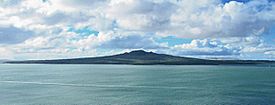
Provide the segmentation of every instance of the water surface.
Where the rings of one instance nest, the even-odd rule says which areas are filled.
[[[2,64],[0,67],[0,104],[15,105],[34,105],[38,104],[49,105],[74,105],[85,105],[90,104],[111,105],[180,105],[184,104],[193,105],[218,105],[222,104],[226,105],[237,104],[242,105],[246,104],[253,105],[270,105],[275,104],[275,67],[261,66],[181,66],[163,66],[159,65],[149,66],[121,65],[14,65]]]

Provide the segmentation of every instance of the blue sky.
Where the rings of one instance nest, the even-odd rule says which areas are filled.
[[[275,0],[0,0],[0,59],[49,59],[96,56],[111,55],[139,49],[161,53],[183,56],[203,58],[238,59],[264,59],[275,60]]]

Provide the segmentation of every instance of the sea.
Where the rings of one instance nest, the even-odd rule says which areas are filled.
[[[87,65],[33,64],[0,64],[0,105],[275,105],[275,66],[265,65],[184,65],[180,66],[170,65]]]

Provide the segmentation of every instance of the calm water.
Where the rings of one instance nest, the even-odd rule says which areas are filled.
[[[218,105],[223,104],[227,105],[236,104],[242,105],[246,104],[253,105],[268,105],[275,104],[275,67],[251,66],[142,66],[120,65],[8,65],[4,64],[0,66],[0,105],[34,105],[38,104],[43,105],[71,105],[75,104],[84,105],[90,104],[97,105],[155,105],[180,105],[184,104],[189,105]]]

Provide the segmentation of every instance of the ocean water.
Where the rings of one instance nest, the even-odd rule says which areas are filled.
[[[125,65],[18,65],[2,64],[0,67],[0,104],[3,105],[275,105],[275,67],[265,66],[195,66],[163,66],[159,65],[149,66]]]

